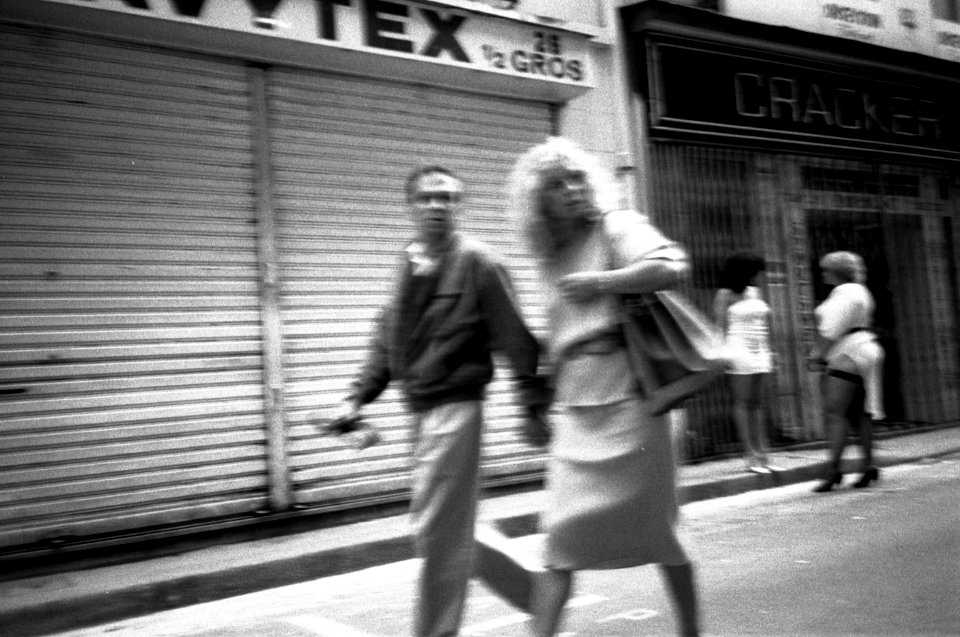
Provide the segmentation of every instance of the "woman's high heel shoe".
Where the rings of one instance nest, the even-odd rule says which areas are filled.
[[[879,479],[879,473],[877,467],[868,467],[859,480],[853,484],[853,487],[860,488],[868,487],[871,482]]]
[[[839,485],[842,481],[842,473],[838,472],[834,472],[830,477],[819,484],[813,491],[815,492],[822,493],[831,491],[835,485]]]

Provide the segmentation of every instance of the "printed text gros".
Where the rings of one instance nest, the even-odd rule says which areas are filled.
[[[311,0],[316,9],[316,34],[319,39],[345,44],[340,29],[358,19],[361,46],[439,59],[444,58],[467,64],[482,63],[489,68],[576,82],[584,81],[586,75],[584,61],[566,56],[560,34],[535,28],[529,32],[530,43],[505,46],[487,41],[475,47],[465,45],[461,33],[469,18],[465,15],[385,0]],[[246,0],[254,28],[279,31],[284,27],[277,17],[285,0]],[[204,6],[213,3],[208,0],[169,0],[169,6],[178,16],[203,20]],[[101,6],[119,2],[130,9],[152,12],[156,0],[101,0]],[[424,25],[427,36],[415,39],[410,24]],[[472,51],[476,60],[472,59],[468,49]]]

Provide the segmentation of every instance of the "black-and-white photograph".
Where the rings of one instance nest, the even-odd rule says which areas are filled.
[[[0,0],[0,637],[738,637],[960,637],[960,0]]]

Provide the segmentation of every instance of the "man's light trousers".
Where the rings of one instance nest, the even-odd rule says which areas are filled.
[[[418,637],[449,637],[457,635],[463,612],[469,580],[474,567],[474,528],[476,517],[479,483],[479,465],[483,410],[483,402],[467,401],[442,405],[417,415],[417,434],[411,512],[416,554],[423,559],[419,580],[414,621],[414,634]]]

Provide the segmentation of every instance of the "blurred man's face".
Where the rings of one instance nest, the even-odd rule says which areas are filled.
[[[426,245],[427,249],[437,249],[442,247],[450,237],[454,230],[462,192],[462,186],[456,178],[440,173],[429,173],[420,177],[411,195],[410,204],[419,240]]]

